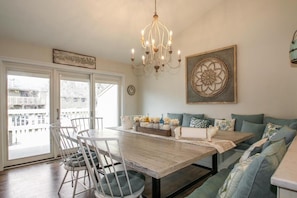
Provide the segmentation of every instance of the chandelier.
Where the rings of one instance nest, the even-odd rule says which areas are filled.
[[[155,1],[155,10],[152,23],[148,24],[141,32],[141,45],[144,50],[144,54],[142,56],[142,64],[136,65],[134,61],[135,59],[135,51],[133,48],[131,51],[131,58],[132,66],[133,70],[140,70],[145,72],[143,73],[150,73],[154,72],[156,77],[162,72],[168,71],[180,67],[181,57],[181,53],[179,49],[177,52],[177,56],[178,58],[176,66],[171,65],[172,55],[173,51],[172,46],[172,36],[173,32],[166,27],[163,23],[159,21],[159,19],[156,8],[156,0]]]

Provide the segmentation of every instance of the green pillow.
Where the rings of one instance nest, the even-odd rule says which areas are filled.
[[[251,198],[255,197],[276,198],[276,187],[271,185],[270,181],[271,177],[277,168],[286,152],[286,147],[284,139],[279,141],[272,144],[262,151],[261,154],[257,155],[252,162],[248,167],[244,173],[239,183],[235,192],[232,197],[247,197]]]
[[[249,132],[254,134],[254,137],[246,141],[245,142],[251,145],[253,144],[262,138],[263,133],[265,128],[265,125],[263,124],[258,124],[249,122],[244,120],[242,123],[242,126],[241,131],[244,132]]]
[[[202,119],[204,118],[204,114],[192,114],[184,113],[183,115],[182,126],[185,127],[189,127],[190,125],[191,118],[193,117],[197,118]]]
[[[250,122],[259,124],[263,124],[263,122],[264,114],[257,114],[247,115],[231,114],[232,119],[236,119],[235,127],[235,131],[241,131],[242,123],[244,120]]]

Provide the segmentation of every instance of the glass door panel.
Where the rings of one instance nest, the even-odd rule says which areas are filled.
[[[8,160],[13,160],[47,154],[51,153],[50,140],[50,135],[48,126],[50,122],[49,113],[50,80],[48,76],[32,74],[26,73],[21,74],[7,74],[7,89],[8,97],[7,101],[8,109],[8,135],[7,133],[8,141]]]
[[[95,85],[95,102],[96,100],[95,107],[96,117],[103,117],[103,127],[111,127],[118,126],[119,114],[119,95],[118,84],[112,83],[104,83],[96,82]]]
[[[62,76],[62,78],[60,81],[60,121],[63,126],[71,126],[71,124],[70,120],[74,118],[81,117],[89,117],[90,115],[90,86],[89,79],[83,79],[73,78]]]

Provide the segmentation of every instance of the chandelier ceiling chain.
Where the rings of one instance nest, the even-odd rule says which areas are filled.
[[[158,76],[160,72],[168,71],[172,69],[176,69],[180,67],[181,57],[181,53],[179,49],[177,53],[178,59],[178,65],[175,66],[171,65],[172,55],[173,51],[172,46],[172,38],[173,32],[166,27],[163,23],[159,21],[159,17],[157,11],[156,0],[155,1],[155,11],[153,17],[153,21],[142,29],[141,34],[141,45],[144,50],[144,54],[142,56],[142,64],[138,65],[135,65],[135,51],[133,48],[131,51],[131,56],[132,68],[135,70],[142,70],[146,73],[150,73],[154,70],[155,75]]]

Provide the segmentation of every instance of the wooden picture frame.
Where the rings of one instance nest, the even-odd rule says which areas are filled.
[[[96,69],[96,58],[92,56],[89,56],[71,52],[65,51],[63,50],[53,49],[53,63],[80,67],[92,69]]]
[[[237,46],[234,45],[198,54],[192,55],[186,57],[186,100],[187,104],[196,103],[219,103],[224,104],[233,103],[237,103]]]

